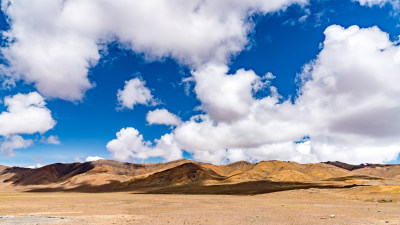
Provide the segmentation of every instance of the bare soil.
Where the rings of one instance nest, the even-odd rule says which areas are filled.
[[[258,195],[243,196],[233,195],[191,195],[159,194],[134,194],[130,192],[100,193],[0,193],[0,216],[13,216],[13,223],[5,217],[0,219],[1,224],[29,224],[29,217],[36,219],[43,219],[34,224],[174,224],[400,224],[400,187],[380,186],[382,187],[358,187],[347,189],[307,189],[284,191]],[[53,219],[58,218],[56,222],[45,219],[48,218]]]

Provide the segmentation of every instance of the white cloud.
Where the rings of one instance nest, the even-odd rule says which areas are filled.
[[[118,139],[111,140],[106,146],[108,150],[111,154],[114,159],[121,161],[131,161],[135,159],[147,159],[151,157],[162,157],[169,161],[178,159],[182,158],[182,153],[181,149],[177,145],[173,137],[173,134],[167,134],[163,136],[159,139],[155,141],[155,147],[150,141],[144,141],[143,137],[135,128],[130,127],[126,128],[122,128],[116,135]]]
[[[44,166],[44,165],[37,163],[37,164],[33,166],[29,166],[26,168],[35,169],[40,168]]]
[[[5,137],[0,144],[0,148],[1,152],[4,156],[13,156],[15,155],[13,151],[13,150],[18,149],[26,148],[32,145],[34,141],[30,140],[26,140],[22,137],[18,135],[10,135],[12,136]]]
[[[377,6],[381,7],[387,4],[391,4],[394,8],[399,8],[400,6],[400,1],[398,0],[354,0],[352,1],[357,1],[363,6],[369,6],[369,7],[373,6]]]
[[[0,149],[4,156],[14,156],[13,149],[26,148],[32,145],[34,141],[23,139],[19,134],[26,134],[43,133],[53,128],[56,123],[52,118],[50,110],[46,108],[46,104],[42,96],[36,92],[32,92],[27,94],[17,94],[13,96],[4,97],[4,104],[7,110],[0,113],[0,136],[3,136],[3,140],[0,143]],[[52,142],[53,144],[59,139],[55,139],[55,136],[51,136],[45,141],[49,143]]]
[[[160,1],[156,0],[138,1],[112,0],[42,0],[20,1],[4,0],[1,4],[3,11],[6,15],[10,24],[10,29],[3,34],[9,42],[0,50],[9,64],[4,69],[4,73],[15,79],[22,79],[30,83],[34,83],[39,92],[47,96],[55,97],[73,101],[82,99],[86,90],[93,86],[87,76],[89,68],[96,64],[100,57],[99,50],[103,43],[117,40],[126,48],[138,53],[144,53],[148,59],[157,59],[165,57],[171,57],[182,63],[195,67],[211,61],[216,62],[225,62],[229,56],[241,51],[248,42],[248,34],[252,29],[254,24],[248,17],[256,13],[266,13],[281,10],[294,3],[306,4],[307,0],[276,0],[272,1],[256,0],[243,1],[239,0],[178,0]]]
[[[303,73],[299,75],[302,83],[298,90],[299,94],[294,101],[288,100],[282,102],[275,87],[269,87],[272,94],[261,99],[255,99],[252,94],[261,80],[251,71],[238,70],[234,75],[227,75],[226,65],[210,64],[192,72],[198,86],[195,90],[202,103],[205,114],[195,116],[180,125],[170,134],[178,148],[183,149],[193,154],[194,159],[217,163],[231,162],[241,160],[291,160],[299,162],[314,162],[332,160],[338,160],[350,163],[381,163],[396,159],[400,151],[400,101],[398,97],[400,93],[400,46],[389,40],[389,35],[375,27],[361,29],[355,25],[346,29],[333,24],[324,31],[325,37],[322,50],[315,60],[305,65]],[[150,142],[143,145],[142,136],[135,130],[141,146],[151,146]],[[131,159],[138,155],[130,155]]]
[[[2,8],[9,19],[11,28],[4,34],[9,42],[1,51],[8,63],[3,73],[15,79],[21,79],[33,83],[43,95],[71,100],[80,100],[87,89],[93,86],[87,78],[88,69],[98,61],[101,43],[117,40],[127,49],[143,54],[150,60],[171,57],[183,64],[191,66],[196,83],[195,91],[206,114],[194,117],[178,126],[173,132],[152,143],[144,141],[142,136],[133,128],[122,129],[114,140],[107,144],[114,157],[126,160],[154,157],[174,158],[179,155],[181,148],[186,149],[199,159],[222,161],[226,160],[283,158],[304,161],[342,160],[349,162],[384,162],[395,158],[398,154],[399,114],[398,90],[400,57],[398,46],[389,40],[388,35],[376,28],[360,29],[356,27],[345,29],[338,26],[330,26],[325,32],[326,38],[323,49],[315,61],[307,65],[302,76],[304,82],[294,103],[288,101],[280,102],[276,88],[270,87],[273,94],[262,99],[255,99],[253,95],[262,80],[252,71],[238,70],[234,75],[227,75],[226,63],[229,57],[241,51],[248,42],[247,38],[254,25],[248,17],[255,13],[266,13],[283,9],[291,4],[307,1],[283,0],[272,1],[206,0],[137,1],[109,0],[33,0],[29,1],[2,1]],[[43,132],[53,127],[55,123],[40,94],[32,104],[14,107],[5,101],[8,111],[0,114],[0,135],[8,136],[13,134]],[[136,80],[131,83],[133,87],[120,90],[118,98],[122,107],[133,108],[135,104],[150,104],[153,97],[146,87]],[[357,0],[363,5],[382,5],[389,3],[398,8],[398,0]],[[304,137],[309,137],[308,148],[296,142]],[[131,148],[130,143],[137,144],[137,149]],[[172,145],[174,150],[165,150]],[[174,152],[171,157],[165,152]]]
[[[257,159],[272,159],[293,160],[301,162],[335,160],[357,163],[366,162],[385,162],[395,159],[400,151],[400,143],[398,139],[400,132],[399,120],[400,110],[400,102],[397,97],[400,93],[400,89],[397,85],[400,81],[400,48],[390,41],[388,35],[375,27],[364,29],[353,26],[347,29],[335,25],[327,28],[325,32],[326,37],[323,49],[316,60],[306,66],[302,75],[303,85],[299,91],[299,96],[293,105],[289,100],[278,104],[278,97],[272,95],[260,100],[249,98],[244,102],[249,105],[248,112],[228,123],[215,117],[203,116],[199,119],[195,118],[185,123],[174,131],[177,140],[183,148],[193,152],[223,149],[246,149],[244,158]],[[229,110],[233,107],[219,104],[217,110],[224,112],[225,108]],[[304,137],[310,137],[310,142],[295,144]],[[251,82],[240,82],[247,86],[247,95],[251,90]],[[227,81],[221,81],[221,90]],[[208,90],[212,93],[217,90]],[[215,89],[216,85],[209,88]]]
[[[169,112],[168,110],[164,109],[156,109],[156,110],[148,112],[146,118],[147,122],[151,125],[152,124],[170,125],[174,125],[176,126],[182,123],[181,119],[177,116],[176,115]]]
[[[61,143],[59,140],[58,136],[50,135],[48,138],[44,139],[44,143],[56,145],[62,144]]]
[[[121,105],[121,107],[126,108],[133,109],[136,104],[152,105],[156,104],[156,102],[153,97],[153,96],[150,91],[146,86],[146,82],[138,78],[135,78],[125,82],[125,85],[123,90],[118,90],[117,96],[119,104]]]
[[[85,162],[90,162],[99,160],[103,159],[105,159],[99,156],[88,156],[85,160]],[[80,162],[77,160],[76,160],[76,161]]]
[[[85,91],[93,86],[87,78],[87,73],[90,66],[90,61],[94,63],[99,59],[98,46],[93,40],[93,34],[82,34],[77,31],[69,21],[72,15],[67,10],[61,11],[63,1],[59,0],[54,1],[48,0],[35,0],[30,2],[18,1],[2,1],[2,9],[8,17],[11,24],[11,29],[3,34],[8,38],[9,45],[1,49],[1,51],[8,63],[10,75],[16,78],[25,80],[26,82],[35,83],[36,88],[43,94],[47,96],[57,97],[69,100],[77,100],[81,99]]]
[[[52,118],[50,110],[45,106],[46,104],[42,96],[36,92],[32,92],[27,94],[17,94],[11,97],[4,97],[4,104],[7,108],[7,111],[3,111],[0,115],[0,136],[8,136],[14,134],[32,134],[37,132],[42,133],[46,132],[54,127],[56,123]]]
[[[192,73],[196,81],[195,91],[204,108],[209,114],[211,118],[220,121],[230,121],[235,120],[246,115],[251,111],[250,107],[253,101],[252,91],[256,83],[259,83],[260,78],[252,71],[239,70],[233,75],[227,75],[228,67],[226,66],[207,65],[193,72]]]

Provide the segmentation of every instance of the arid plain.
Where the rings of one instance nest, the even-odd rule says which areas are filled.
[[[37,169],[9,168],[5,167],[1,168],[0,203],[0,224],[400,224],[400,206],[399,165],[367,165],[355,166],[339,163],[298,164],[291,162],[272,161],[255,163],[240,162],[222,166],[201,163],[185,160],[156,164],[132,164],[101,160],[91,163],[55,164]]]

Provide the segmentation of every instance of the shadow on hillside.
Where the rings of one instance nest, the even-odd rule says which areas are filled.
[[[206,194],[229,195],[252,195],[268,193],[291,190],[302,189],[318,188],[322,189],[341,188],[349,188],[354,187],[359,185],[350,185],[342,186],[344,185],[326,184],[300,183],[298,182],[281,182],[259,181],[254,181],[252,182],[246,182],[235,184],[220,185],[200,186],[183,186],[167,187],[159,189],[146,191],[146,193],[151,194]]]
[[[382,178],[369,176],[361,175],[355,175],[353,176],[338,177],[327,179],[325,180],[328,181],[338,181],[355,180],[376,180],[380,181],[385,180]]]
[[[93,193],[116,192],[123,192],[132,191],[132,194],[198,194],[221,195],[252,195],[291,190],[315,188],[325,189],[342,188],[349,188],[357,186],[365,186],[363,185],[346,185],[323,183],[325,184],[311,183],[285,182],[257,181],[246,182],[235,184],[211,185],[207,186],[197,185],[184,185],[178,186],[156,187],[140,187],[133,185],[126,187],[121,187],[119,182],[114,182],[110,184],[99,186],[95,186],[88,184],[82,185],[78,187],[67,189],[61,187],[57,188],[40,188],[30,190],[26,192],[72,192]]]

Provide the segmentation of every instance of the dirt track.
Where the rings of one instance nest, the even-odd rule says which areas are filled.
[[[400,205],[397,201],[400,196],[396,193],[388,195],[354,195],[358,190],[347,191],[332,189],[309,189],[279,192],[252,196],[202,195],[154,195],[123,193],[100,193],[96,194],[72,193],[0,193],[0,216],[10,215],[15,216],[36,216],[61,217],[75,220],[61,224],[212,224],[400,224]],[[4,224],[5,220],[0,219],[0,224]]]

